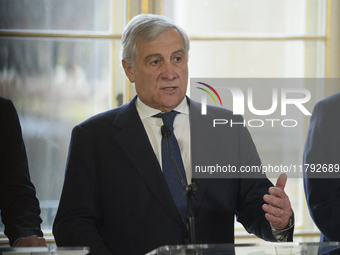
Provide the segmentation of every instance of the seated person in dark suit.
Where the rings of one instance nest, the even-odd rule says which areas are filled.
[[[340,241],[340,181],[339,177],[340,153],[340,92],[320,101],[315,105],[310,122],[307,139],[305,145],[303,159],[303,164],[309,164],[309,167],[305,173],[304,184],[306,198],[310,213],[313,220],[321,232],[320,242]],[[327,166],[327,172],[321,173],[322,176],[315,176],[319,173],[311,172],[311,167],[317,167],[318,164]],[[340,254],[340,250],[332,252],[335,254]]]
[[[0,97],[0,206],[2,221],[5,226],[5,234],[9,239],[10,246],[45,246],[45,241],[40,226],[41,223],[39,203],[35,195],[35,189],[30,180],[26,152],[22,137],[21,128],[17,113],[11,101]]]
[[[275,188],[267,178],[251,179],[192,179],[190,139],[199,139],[200,132],[190,129],[189,115],[200,112],[200,104],[187,98],[189,37],[170,19],[156,15],[138,15],[129,22],[122,36],[122,65],[129,80],[135,84],[137,95],[128,103],[120,107],[95,116],[75,127],[72,133],[64,185],[53,231],[58,246],[90,246],[91,254],[144,254],[162,245],[185,244],[189,242],[188,235],[184,221],[187,213],[186,203],[180,181],[171,162],[167,161],[169,152],[163,149],[161,130],[163,124],[169,126],[178,146],[173,146],[173,154],[178,153],[176,161],[186,183],[196,182],[197,192],[192,204],[196,222],[196,243],[234,243],[234,214],[248,231],[266,240],[292,240],[291,204],[284,190],[286,179],[280,178]],[[227,159],[240,165],[262,165],[247,128],[242,126],[228,131],[216,128],[216,136],[227,142],[225,151],[221,151]],[[208,109],[209,114],[222,113],[236,121],[241,121],[242,117],[222,108],[213,107]]]

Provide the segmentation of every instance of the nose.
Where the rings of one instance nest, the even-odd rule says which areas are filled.
[[[171,81],[177,78],[177,74],[175,70],[174,66],[170,61],[163,63],[163,68],[161,76],[162,79]]]

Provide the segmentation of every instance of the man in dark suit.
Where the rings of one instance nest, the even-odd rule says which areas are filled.
[[[339,229],[340,225],[340,202],[339,198],[340,194],[340,175],[339,171],[340,161],[340,92],[320,101],[315,106],[312,115],[304,150],[303,161],[306,171],[304,181],[305,194],[311,216],[317,226],[321,232],[320,242],[340,241],[340,233]],[[320,165],[321,166],[327,166],[327,171],[323,173],[324,167],[321,174],[310,170]],[[340,254],[340,250],[336,250],[333,254]],[[310,166],[306,169],[307,164]]]
[[[64,187],[53,229],[56,242],[60,246],[90,246],[91,254],[144,254],[162,245],[181,244],[188,243],[188,235],[181,213],[183,209],[178,203],[174,188],[179,182],[173,185],[169,185],[167,165],[164,161],[165,156],[161,143],[161,126],[167,121],[165,115],[172,114],[173,109],[177,112],[172,125],[178,144],[184,169],[183,178],[189,183],[194,180],[198,188],[193,204],[193,211],[196,218],[196,235],[197,243],[234,243],[234,214],[248,231],[266,240],[274,241],[292,239],[291,205],[284,191],[286,179],[281,177],[274,188],[267,178],[251,179],[191,179],[191,156],[190,139],[197,139],[203,134],[190,127],[189,116],[200,111],[200,105],[186,97],[188,77],[188,62],[189,39],[184,31],[167,18],[156,15],[138,15],[130,21],[122,36],[122,64],[129,81],[135,84],[137,95],[132,101],[120,107],[95,116],[75,127],[72,133]],[[216,137],[221,137],[224,148],[221,153],[226,152],[225,157],[239,166],[244,165],[261,164],[258,154],[247,129],[241,126],[230,130],[216,129]],[[237,121],[241,120],[241,116],[235,116],[229,111],[219,108],[209,108],[207,119],[221,113]],[[177,191],[182,194],[181,186]]]
[[[17,113],[12,102],[8,99],[0,98],[0,205],[2,221],[6,227],[4,232],[9,239],[11,246],[44,246],[45,242],[40,227],[41,222],[39,203],[35,195],[35,189],[30,180],[27,158],[25,148],[22,137],[21,129]]]

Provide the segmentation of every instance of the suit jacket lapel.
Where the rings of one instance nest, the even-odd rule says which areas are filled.
[[[201,104],[191,100],[189,101],[190,109],[190,114],[191,136],[191,146],[192,168],[193,172],[195,168],[195,150],[202,150],[209,151],[211,155],[215,155],[217,153],[213,153],[217,150],[217,145],[212,142],[206,142],[209,141],[219,141],[215,138],[218,134],[212,132],[212,128],[205,128],[207,123],[212,123],[213,117],[207,111],[207,115],[202,118],[201,115]],[[197,192],[193,204],[193,209],[195,216],[198,213],[204,198],[206,191],[208,185],[211,179],[203,178],[193,178],[192,180],[197,186]],[[198,120],[199,118],[199,124]]]
[[[163,175],[159,164],[139,116],[135,106],[136,97],[130,102],[123,106],[112,124],[122,129],[115,135],[115,139],[129,158],[132,163],[143,179],[153,192],[160,204],[176,219],[179,224],[183,224],[172,198]],[[201,179],[197,178],[192,180],[197,186],[197,192],[193,204],[194,213],[197,214],[201,205],[210,179]],[[191,122],[191,141],[196,141],[201,138],[202,133],[206,136],[210,137],[217,136],[207,129],[203,130],[200,128],[194,127]],[[200,104],[191,100],[190,101],[190,116],[200,113]],[[213,151],[217,149],[217,145],[210,143],[206,143],[203,148],[210,151]],[[212,118],[208,113],[207,118],[211,119]],[[192,165],[194,169],[194,161]]]
[[[112,124],[122,129],[115,135],[115,139],[125,153],[129,158],[135,168],[139,173],[141,177],[151,189],[161,205],[177,220],[179,224],[183,224],[180,216],[174,203],[158,161],[156,157],[138,113],[135,106],[136,97],[127,104],[123,106],[113,122]]]

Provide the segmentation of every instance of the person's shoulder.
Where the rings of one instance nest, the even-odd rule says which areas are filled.
[[[13,103],[10,99],[5,99],[7,98],[0,97],[0,109],[3,109],[14,108],[14,104]]]
[[[336,93],[336,94],[330,96],[320,101],[320,103],[327,103],[331,105],[340,105],[340,93]]]
[[[210,105],[207,105],[207,113],[211,115],[213,117],[224,116],[227,118],[231,118],[240,117],[240,115],[234,115],[232,110],[227,109],[222,107]],[[200,111],[202,105],[200,105],[202,104],[191,99],[190,100],[190,107],[195,107],[197,111],[198,110]]]
[[[335,112],[339,112],[340,114],[340,93],[338,93],[333,95],[332,95],[321,100],[315,105],[314,112],[318,111],[319,112],[330,112],[328,113]]]
[[[104,112],[96,114],[80,123],[75,126],[72,130],[72,136],[76,136],[80,134],[83,134],[89,138],[90,137],[94,138],[95,139],[111,131],[114,132],[115,130],[113,125],[112,124],[118,113],[120,109],[119,108],[115,108],[115,109],[108,110]]]
[[[114,124],[119,126],[121,123],[125,123],[132,115],[133,117],[133,112],[137,113],[135,105],[135,99],[134,99],[129,102],[123,105],[113,109],[105,111],[106,112],[99,113],[89,118],[78,125],[76,125],[82,128],[98,128],[111,127],[113,123]]]
[[[230,116],[234,116],[233,111],[230,110],[222,107],[214,106],[211,105],[207,106],[207,111],[212,113],[221,114],[227,115]]]
[[[13,103],[10,99],[8,99],[0,97],[0,125],[3,126],[8,126],[8,122],[17,121],[18,121],[18,117],[17,112]]]
[[[10,102],[11,100],[1,97],[0,98],[0,104],[6,104]]]
[[[102,125],[106,123],[112,123],[121,110],[122,110],[123,106],[122,106],[102,112],[94,115],[85,120],[79,124],[79,126],[84,127],[100,125]]]

